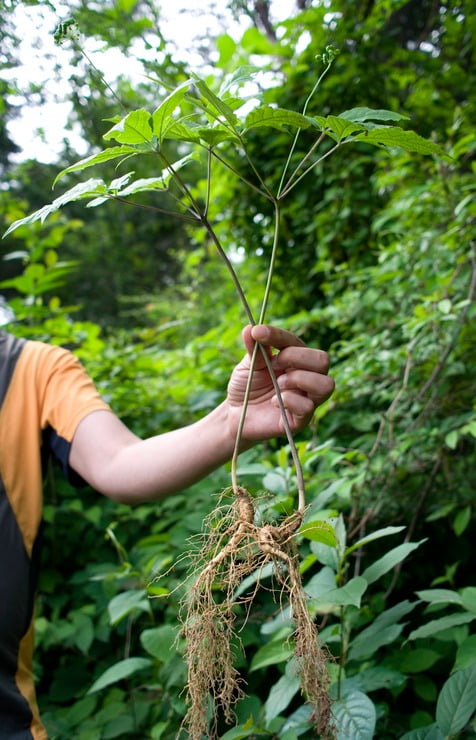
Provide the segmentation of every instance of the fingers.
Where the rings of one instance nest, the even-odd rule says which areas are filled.
[[[273,347],[279,349],[290,346],[297,346],[306,347],[305,343],[295,335],[285,330],[275,327],[267,325],[257,325],[250,328],[251,339],[257,341],[265,346]]]
[[[290,402],[294,402],[294,396],[297,397],[296,403],[299,405],[303,396],[309,398],[314,406],[321,404],[330,397],[334,390],[335,384],[332,378],[324,374],[305,370],[291,370],[284,373],[278,377],[277,381],[283,397],[287,396]],[[297,409],[295,413],[299,413]]]
[[[271,354],[271,347],[281,350],[272,357],[273,368],[278,372],[286,371],[290,368],[299,368],[313,372],[327,374],[329,367],[329,357],[327,353],[319,349],[308,348],[302,340],[290,332],[279,328],[265,325],[257,325],[252,327],[248,325],[243,332],[243,340],[248,353],[252,353],[256,341],[269,349]],[[258,367],[263,367],[265,363],[258,357]]]

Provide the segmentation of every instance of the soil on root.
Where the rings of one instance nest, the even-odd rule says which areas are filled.
[[[188,670],[187,700],[188,709],[183,726],[191,740],[216,737],[219,712],[229,724],[235,722],[234,706],[244,695],[243,682],[233,664],[233,646],[237,639],[235,624],[237,606],[242,605],[248,612],[260,584],[259,574],[266,564],[272,563],[279,606],[289,603],[295,629],[291,638],[303,695],[312,708],[317,732],[324,737],[328,736],[331,715],[327,672],[328,652],[320,643],[316,626],[310,616],[299,570],[299,562],[294,536],[302,521],[302,512],[295,512],[278,524],[255,525],[255,511],[251,496],[244,488],[238,487],[233,504],[219,505],[207,518],[203,546],[195,556],[193,584],[183,606],[182,620]],[[245,577],[258,572],[256,586],[251,595],[236,596],[237,588]],[[212,707],[212,716],[210,720],[210,703]]]

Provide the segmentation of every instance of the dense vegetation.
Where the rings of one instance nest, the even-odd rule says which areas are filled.
[[[307,342],[330,351],[336,392],[297,441],[306,481],[310,522],[324,522],[300,535],[301,573],[315,621],[335,661],[329,664],[337,738],[418,738],[473,737],[476,733],[476,587],[471,545],[475,536],[476,345],[474,328],[476,280],[475,208],[475,54],[476,14],[469,4],[406,0],[297,2],[292,18],[276,23],[271,2],[231,2],[231,12],[250,23],[240,40],[225,33],[202,46],[208,84],[217,89],[225,77],[248,63],[267,72],[262,97],[267,104],[300,112],[322,70],[321,54],[331,44],[341,51],[309,104],[308,115],[326,117],[357,108],[385,109],[409,117],[402,124],[443,149],[436,155],[359,143],[335,151],[298,184],[283,204],[279,247],[267,319],[298,332]],[[190,422],[222,398],[229,370],[242,354],[239,335],[246,316],[207,231],[177,217],[151,210],[148,195],[141,193],[135,209],[115,200],[94,209],[79,201],[12,232],[2,241],[1,288],[9,303],[11,331],[69,346],[77,353],[116,412],[141,436]],[[37,613],[37,676],[40,707],[52,738],[175,737],[185,712],[183,642],[178,636],[181,588],[188,569],[184,557],[230,475],[224,468],[191,489],[159,503],[132,509],[105,501],[92,491],[71,489],[53,469],[45,489],[45,543]],[[102,137],[125,112],[142,108],[151,112],[190,75],[187,59],[170,53],[161,34],[161,16],[154,2],[123,0],[89,3],[78,0],[70,5],[83,36],[142,59],[148,76],[135,85],[125,76],[114,83],[114,95],[75,44],[64,44],[58,53],[70,55],[77,72],[68,82],[73,114],[93,154],[106,146]],[[236,663],[246,681],[247,697],[237,705],[236,727],[220,727],[222,738],[272,737],[290,740],[315,736],[291,660],[289,613],[262,587],[242,625]],[[210,208],[218,236],[232,257],[253,311],[258,315],[273,238],[273,206],[242,180],[217,169]],[[0,192],[5,228],[49,202],[54,178],[79,158],[67,145],[52,165],[33,160],[11,163],[16,147],[5,124],[15,115],[7,94],[1,112],[0,143],[5,186]],[[276,516],[292,508],[297,484],[288,444],[276,441],[241,456],[239,474],[254,495],[270,494],[265,506]],[[296,130],[285,127],[250,131],[247,153],[267,182],[276,185]],[[107,160],[94,175],[108,181],[136,168],[140,178],[157,176],[157,162],[143,158],[119,168]],[[4,65],[14,66],[15,38],[21,34],[7,11],[1,16]],[[206,200],[206,174],[195,159],[184,170],[195,198]],[[91,175],[70,170],[55,187],[54,197]],[[313,142],[302,130],[293,156],[296,162]],[[187,151],[185,143],[170,140],[168,154],[176,159]],[[235,151],[234,167],[248,166]],[[6,7],[48,4],[11,2]],[[14,92],[6,78],[1,88]]]

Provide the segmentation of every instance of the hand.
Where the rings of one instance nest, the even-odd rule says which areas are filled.
[[[291,430],[297,432],[309,423],[316,407],[329,398],[334,389],[334,381],[328,376],[329,360],[327,353],[321,350],[309,348],[297,337],[291,333],[271,326],[259,325],[253,327],[247,326],[243,331],[243,340],[248,353],[235,368],[229,382],[227,400],[232,434],[236,434],[242,407],[250,365],[250,358],[256,341],[266,347],[280,388],[283,402],[286,409]],[[272,381],[261,351],[258,351],[242,438],[244,444],[271,438],[283,434],[284,426]],[[273,348],[278,349],[277,354],[272,352]]]

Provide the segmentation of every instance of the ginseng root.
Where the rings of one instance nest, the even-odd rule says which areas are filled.
[[[327,651],[321,646],[316,627],[307,609],[307,598],[302,586],[294,536],[302,521],[302,512],[295,512],[278,525],[264,524],[259,526],[254,523],[255,511],[251,495],[243,488],[237,487],[234,504],[224,507],[220,505],[207,519],[208,531],[204,536],[204,544],[197,556],[198,564],[194,569],[194,581],[184,605],[182,618],[188,670],[187,700],[188,709],[183,726],[191,740],[216,737],[218,718],[221,712],[225,721],[230,724],[234,722],[234,706],[244,695],[243,682],[233,664],[233,648],[239,641],[234,628],[238,605],[244,606],[248,610],[259,587],[259,574],[256,587],[251,595],[236,597],[236,590],[244,578],[254,573],[260,573],[265,565],[272,562],[275,582],[278,588],[278,604],[289,602],[295,629],[291,638],[303,694],[312,707],[318,733],[326,736],[330,718],[330,702],[328,694]]]

